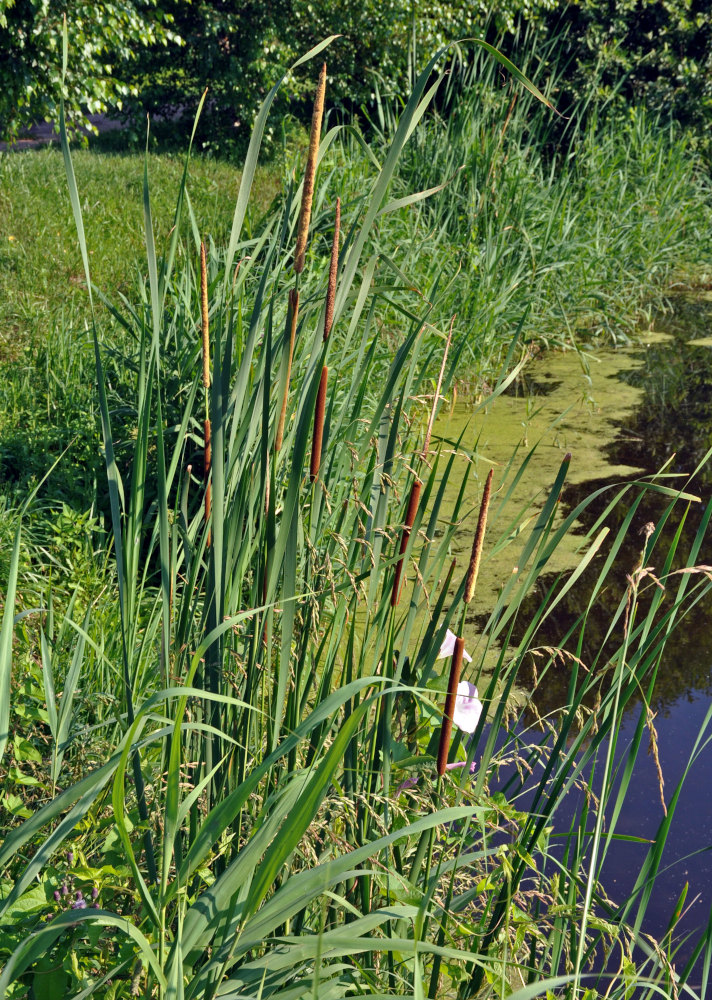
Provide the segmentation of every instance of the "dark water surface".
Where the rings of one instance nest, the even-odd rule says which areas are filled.
[[[676,928],[676,935],[693,935],[679,950],[677,967],[682,968],[696,938],[709,922],[712,896],[712,733],[709,720],[712,689],[712,605],[706,599],[686,618],[667,647],[655,691],[656,730],[668,809],[677,783],[682,782],[658,877],[646,915],[645,929],[655,937],[664,935],[683,886],[689,884],[685,911]],[[653,471],[671,459],[670,471],[687,473],[699,467],[692,486],[706,504],[712,491],[712,463],[704,460],[712,442],[712,300],[679,297],[672,315],[657,325],[671,334],[673,340],[641,350],[642,367],[621,376],[644,390],[642,403],[607,450],[613,463],[624,461]],[[652,839],[663,817],[656,769],[651,755],[639,755],[617,830]],[[604,883],[613,897],[623,898],[632,889],[644,852],[635,844],[618,843],[604,866]],[[702,510],[692,512],[682,543],[690,544]],[[702,548],[698,562],[712,564],[709,541]],[[650,503],[650,518],[655,522],[665,503]],[[634,719],[624,722],[622,741],[631,739]]]
[[[691,505],[677,551],[686,558],[712,491],[712,463],[704,459],[712,444],[712,296],[681,297],[675,297],[672,313],[655,321],[655,334],[641,336],[641,344],[622,352],[605,352],[590,359],[590,379],[586,374],[586,359],[546,358],[532,365],[510,399],[496,401],[488,421],[474,424],[476,498],[488,466],[496,465],[495,484],[500,496],[506,491],[505,457],[518,447],[517,466],[533,443],[539,442],[530,480],[520,483],[521,500],[540,510],[544,499],[566,451],[572,453],[571,470],[561,502],[561,519],[598,488],[611,488],[580,517],[579,539],[596,521],[612,497],[615,485],[662,469],[680,476],[667,484],[700,496],[700,503]],[[688,885],[685,908],[676,926],[673,965],[681,972],[710,918],[712,903],[712,604],[708,597],[696,605],[673,632],[661,664],[652,701],[665,800],[672,818],[661,863],[641,931],[659,939],[665,934],[683,888]],[[610,575],[586,624],[583,662],[591,662],[605,643],[606,632],[627,585],[627,575],[639,564],[647,523],[658,524],[670,498],[646,492]],[[616,827],[616,834],[652,841],[664,818],[657,770],[645,735]],[[648,852],[648,843],[614,841],[605,859],[601,881],[613,903],[622,904],[630,896]],[[536,636],[536,644],[557,646],[586,606],[588,589],[600,570],[600,561],[568,592]],[[513,555],[502,554],[483,567],[484,579],[478,587],[479,609],[468,622],[467,645],[474,652],[486,625],[493,594],[512,570],[520,546],[512,545]],[[512,644],[518,643],[556,575],[574,565],[572,548],[562,547],[561,562],[539,580],[519,613]],[[566,704],[569,672],[550,670],[534,697],[541,716]],[[644,704],[641,700],[628,706],[616,747],[616,760],[622,760],[633,738]],[[680,502],[652,553],[661,563],[687,506]],[[558,829],[567,832],[581,805],[572,794],[554,816]],[[605,519],[612,539],[629,511],[625,501]],[[494,525],[488,526],[488,538],[497,538],[507,520],[493,503]],[[704,540],[696,562],[712,566],[712,542]],[[440,434],[454,441],[462,425],[455,421]],[[462,562],[468,556],[471,537],[462,539]],[[689,984],[700,985],[699,962]]]
[[[664,936],[684,886],[689,885],[683,914],[676,926],[675,940],[681,943],[673,962],[680,972],[709,921],[712,899],[712,603],[709,598],[699,603],[677,628],[667,646],[659,672],[652,704],[666,804],[673,815],[660,869],[641,929],[657,938]],[[669,471],[681,474],[680,487],[693,470],[699,469],[687,488],[703,501],[690,509],[679,549],[686,556],[712,491],[712,463],[704,459],[712,444],[712,299],[677,298],[673,314],[656,322],[656,329],[669,335],[633,351],[638,364],[619,374],[621,385],[642,389],[640,401],[631,414],[619,422],[617,433],[601,450],[612,467],[635,466],[652,473],[669,461]],[[652,840],[664,818],[657,770],[645,736],[616,827],[616,833]],[[596,604],[586,630],[591,651],[601,647],[605,632],[626,585],[626,575],[638,562],[644,540],[636,530],[628,534],[608,584]],[[646,844],[618,841],[611,846],[603,868],[602,882],[613,902],[621,903],[631,894],[647,852]],[[581,590],[577,587],[559,604],[539,641],[555,645],[581,612]],[[567,511],[596,489],[621,480],[619,475],[589,479],[567,488],[562,499]],[[641,529],[646,522],[658,523],[669,501],[664,497],[647,494],[633,524]],[[620,761],[633,739],[641,708],[640,702],[625,715],[615,755]],[[536,695],[540,713],[565,703],[568,678],[562,672],[559,685],[548,683],[546,696]],[[567,830],[578,805],[571,799],[557,813],[559,828]],[[670,519],[656,552],[665,553],[679,524],[679,516]],[[532,614],[553,578],[544,576],[529,601]],[[581,521],[588,528],[606,505],[603,498],[588,509]],[[710,542],[704,542],[697,563],[712,564]],[[608,519],[614,532],[627,512],[624,507]],[[690,985],[700,983],[697,966]],[[673,795],[681,782],[681,789],[676,802]]]

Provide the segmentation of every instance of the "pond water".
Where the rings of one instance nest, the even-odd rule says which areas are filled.
[[[441,438],[454,441],[466,425],[465,444],[469,447],[473,482],[473,515],[487,470],[494,465],[496,492],[488,528],[488,542],[503,536],[528,504],[534,512],[541,508],[566,452],[571,452],[571,466],[557,516],[563,518],[586,496],[599,488],[610,487],[587,511],[523,606],[513,640],[517,641],[557,573],[574,567],[581,536],[603,512],[616,484],[659,470],[664,465],[679,477],[667,483],[698,495],[703,502],[692,504],[679,549],[689,549],[711,492],[712,464],[703,460],[712,443],[712,296],[689,298],[678,297],[672,315],[660,318],[638,345],[585,357],[575,353],[549,354],[531,364],[512,394],[499,399],[475,415],[459,408],[440,427]],[[706,599],[695,607],[668,643],[652,703],[668,806],[678,782],[685,776],[643,930],[654,936],[663,936],[683,887],[689,882],[686,907],[677,927],[677,936],[692,935],[675,957],[680,970],[709,919],[712,905],[712,744],[693,752],[700,731],[712,740],[712,726],[708,717],[712,687],[712,602]],[[615,570],[595,606],[585,634],[592,648],[605,642],[605,630],[626,586],[626,576],[637,564],[644,541],[640,533],[648,522],[657,523],[669,499],[646,493],[617,560]],[[616,829],[623,836],[653,838],[663,818],[657,770],[653,758],[641,751]],[[473,614],[467,624],[466,645],[474,653],[482,639],[493,598],[512,570],[520,547],[515,540],[484,562]],[[622,902],[632,889],[647,851],[646,844],[619,841],[610,848],[603,871],[603,883],[613,901]],[[536,643],[557,645],[585,606],[586,575],[551,614]],[[562,670],[558,686],[553,677],[536,697],[536,709],[543,714],[565,703],[568,675]],[[639,713],[635,708],[625,716],[616,752],[623,754],[633,736]],[[572,798],[557,814],[560,829],[567,830],[578,805]],[[626,504],[607,517],[612,537],[629,509]],[[463,529],[458,565],[466,565],[472,535]],[[665,552],[680,521],[672,517],[657,552]],[[516,470],[535,445],[526,470],[510,493]],[[712,564],[710,545],[703,542],[698,562]],[[702,463],[693,482],[687,476]]]

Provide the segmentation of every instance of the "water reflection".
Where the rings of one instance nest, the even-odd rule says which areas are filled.
[[[639,391],[638,403],[616,422],[615,432],[599,448],[604,463],[616,467],[615,474],[596,475],[568,484],[561,500],[566,513],[594,491],[608,487],[580,516],[580,532],[587,531],[602,516],[625,467],[655,472],[668,462],[668,471],[680,474],[678,487],[685,485],[703,500],[698,504],[678,503],[666,521],[649,561],[652,573],[659,573],[683,518],[677,566],[686,560],[702,520],[712,481],[712,463],[705,460],[712,439],[712,297],[701,300],[679,296],[674,303],[674,314],[660,318],[655,328],[663,334],[626,353],[628,362],[613,377],[623,395],[630,389]],[[690,610],[669,641],[659,669],[652,704],[668,808],[674,808],[674,817],[642,929],[657,938],[663,936],[684,884],[690,883],[686,909],[675,930],[678,943],[688,934],[674,961],[681,971],[709,918],[712,900],[712,801],[708,793],[712,763],[708,746],[712,684],[712,646],[709,642],[712,601],[709,595]],[[599,664],[619,645],[621,628],[615,642],[607,641],[608,627],[626,591],[628,574],[639,565],[648,521],[658,525],[670,502],[665,496],[645,493],[613,566],[587,620],[580,649],[576,645],[578,631],[567,647],[576,648],[584,662],[592,662],[602,648]],[[653,839],[663,819],[657,771],[653,756],[640,753],[617,820],[618,834]],[[601,567],[598,559],[557,606],[534,641],[558,647],[580,617]],[[645,858],[646,846],[621,840],[610,849],[603,872],[603,883],[614,902],[623,903],[632,891]],[[566,703],[570,671],[561,664],[547,673],[546,682],[534,694],[541,715]],[[543,574],[522,606],[511,641],[517,644],[556,576]],[[631,701],[618,738],[616,761],[624,759],[645,705]],[[558,829],[567,831],[581,808],[575,794],[566,797],[557,813]],[[631,508],[624,502],[605,515],[610,539],[615,537]],[[696,562],[712,564],[709,542],[703,542]],[[671,579],[664,601],[672,604],[680,576]],[[478,620],[481,629],[487,620],[484,614]],[[534,685],[534,677],[518,679]],[[691,983],[700,983],[697,970]],[[558,390],[546,402],[557,400]],[[679,798],[673,795],[680,782]],[[694,480],[686,479],[696,469]]]
[[[653,472],[668,463],[667,470],[681,475],[678,484],[699,495],[703,501],[687,510],[680,502],[666,522],[652,557],[651,571],[658,572],[684,516],[686,523],[674,569],[685,559],[703,516],[712,476],[712,462],[702,462],[712,443],[712,348],[695,342],[712,329],[712,300],[678,298],[674,313],[660,319],[655,327],[669,336],[645,343],[631,355],[639,363],[618,373],[619,383],[642,390],[641,402],[620,425],[617,433],[601,450],[608,463],[619,468],[627,465]],[[691,609],[666,650],[664,663],[658,675],[652,709],[665,715],[671,705],[700,694],[712,695],[712,653],[708,639],[712,608],[712,597],[707,597]],[[592,662],[599,650],[614,652],[615,642],[606,642],[606,632],[627,585],[627,576],[640,562],[646,524],[658,524],[670,503],[669,498],[648,491],[642,501],[585,628],[581,656],[585,663]],[[576,586],[556,607],[537,641],[556,646],[578,620],[599,570],[594,563]],[[608,485],[612,488],[588,506],[580,519],[584,530],[590,528],[603,513],[619,476],[596,478],[567,486],[562,499],[567,511],[575,508],[586,496]],[[568,684],[567,672],[564,668],[549,673],[545,692],[536,693],[538,710],[543,714],[564,703]],[[551,575],[542,576],[522,609],[520,633],[554,581]],[[605,517],[613,539],[628,514],[628,505],[620,504]],[[667,603],[671,603],[680,577],[671,578]],[[698,562],[709,563],[712,559],[703,546]],[[692,481],[687,478],[692,471],[698,470]]]

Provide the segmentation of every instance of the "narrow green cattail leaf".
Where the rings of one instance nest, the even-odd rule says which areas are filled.
[[[299,309],[299,293],[298,289],[292,289],[289,294],[288,307],[288,323],[290,331],[289,349],[287,366],[286,381],[275,441],[275,452],[279,452],[282,446],[289,392],[290,379]]]
[[[339,249],[340,221],[341,207],[340,200],[337,196],[335,213],[334,232],[331,255],[329,279],[328,283],[325,307],[324,333],[323,337],[324,343],[328,339],[333,322],[338,267]]]
[[[211,484],[210,480],[211,464],[211,422],[209,418],[204,421],[204,484],[205,488],[204,501],[204,516],[205,524],[209,525],[211,510]],[[210,545],[211,537],[209,527],[208,530],[207,544]]]
[[[491,491],[491,486],[494,470],[490,469],[485,485],[481,502],[476,532],[473,544],[465,586],[464,597],[465,604],[469,604],[473,597],[475,590],[484,538]]]
[[[311,213],[315,177],[322,122],[326,82],[326,64],[324,63],[320,74],[314,103],[310,135],[310,142],[303,186],[301,208],[294,266],[295,273],[300,274],[304,267],[307,242]]]
[[[323,436],[323,429],[325,413],[328,370],[325,365],[322,370],[316,402],[310,469],[310,478],[313,483],[317,479],[320,465]]]
[[[455,316],[451,318],[450,326],[437,383],[434,399],[424,441],[422,453],[422,459],[426,459],[429,449],[431,436],[438,405],[440,398],[440,392],[449,350],[450,347]]]
[[[441,730],[437,764],[438,775],[442,777],[445,773],[451,740],[453,718],[459,682],[464,649],[464,641],[463,637],[457,637],[451,660],[451,668],[444,714]]]
[[[407,546],[417,510],[422,486],[422,481],[416,478],[412,485],[403,531],[401,537],[398,562],[396,568],[391,597],[391,606],[395,607],[399,600],[403,561],[403,557]]]
[[[12,653],[14,621],[14,609],[20,557],[20,543],[21,533],[19,525],[15,537],[10,564],[9,578],[5,595],[4,610],[0,632],[0,759],[2,758],[9,736],[10,703],[12,663]]]
[[[202,353],[203,373],[202,378],[203,384],[206,389],[210,387],[210,358],[209,335],[209,310],[206,253],[205,242],[200,243],[200,283],[201,305],[202,335]]]

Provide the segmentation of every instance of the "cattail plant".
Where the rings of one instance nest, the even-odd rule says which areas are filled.
[[[418,506],[423,481],[416,477],[412,485],[400,544],[399,557],[396,567],[391,596],[391,607],[396,607],[400,596],[402,569],[405,551],[407,547]]]
[[[209,316],[206,250],[205,243],[201,241],[200,252],[200,282],[201,304],[202,338],[202,381],[204,388],[205,407],[204,428],[204,516],[205,524],[209,525],[211,510],[211,487],[210,482],[211,460],[211,423],[209,413],[210,365]],[[210,545],[210,530],[208,526],[207,544]]]
[[[299,309],[299,292],[297,288],[289,290],[287,324],[289,331],[289,343],[286,379],[275,441],[275,452],[279,453],[283,441],[290,382]]]
[[[464,638],[457,636],[455,643],[451,661],[448,689],[441,731],[437,762],[437,768],[438,776],[441,777],[445,774],[450,746],[453,720],[464,650]]]
[[[396,568],[391,597],[391,607],[397,606],[400,596],[403,557],[407,546],[417,510],[423,482],[416,476],[412,486],[403,531],[401,537],[398,562]],[[440,397],[440,392],[452,336],[452,331],[455,317],[453,315],[442,361],[421,455],[421,459],[425,461],[428,455],[433,426]]]
[[[312,483],[316,481],[319,472],[323,438],[323,430],[325,415],[328,372],[327,366],[323,366],[316,400],[310,469],[310,479]]]
[[[453,315],[451,319],[449,331],[441,364],[434,397],[422,450],[421,457],[425,461],[429,451],[430,442],[440,396],[441,387],[452,337],[455,316]]]
[[[494,469],[490,469],[485,484],[482,497],[476,531],[473,543],[468,571],[466,578],[464,596],[464,605],[469,605],[473,598],[475,590],[483,545],[491,493],[491,487]]]
[[[458,690],[464,647],[464,638],[457,636],[453,650],[446,702],[440,737],[437,762],[438,774],[441,778],[445,774],[451,739],[452,723]],[[463,633],[466,609],[471,602],[474,595],[483,545],[491,493],[491,487],[494,469],[490,469],[484,488],[479,511],[478,521],[473,543],[465,584],[460,632]]]
[[[328,368],[323,365],[316,403],[310,469],[310,478],[313,483],[318,476],[321,458],[326,401],[328,374]],[[325,315],[323,337],[323,342],[326,343],[332,326],[337,277],[340,224],[340,201],[338,197],[336,203],[334,233],[332,245],[330,268],[325,307]]]
[[[323,341],[326,342],[329,336],[333,322],[338,267],[340,227],[341,201],[338,196],[336,202],[334,228],[327,293],[326,297]]]
[[[313,108],[308,155],[303,185],[301,207],[297,240],[295,252],[294,270],[296,274],[300,274],[304,267],[313,196],[318,153],[323,115],[326,80],[326,63],[324,63],[320,74]]]

